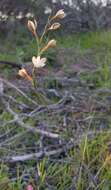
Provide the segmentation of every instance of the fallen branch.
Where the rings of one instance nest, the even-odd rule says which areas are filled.
[[[2,78],[0,78],[0,82],[2,82],[11,88],[12,88],[22,95],[23,96],[30,102],[37,106],[38,105],[37,102],[36,102],[29,97],[22,91],[20,89],[10,82],[9,82],[6,80]]]
[[[45,150],[37,152],[37,153],[26,154],[17,156],[13,156],[9,158],[6,158],[6,160],[3,160],[7,163],[21,162],[20,161],[22,162],[30,160],[36,160],[46,156],[47,157],[54,156],[54,155],[56,156],[65,152],[68,150],[72,149],[75,145],[75,144],[70,141],[69,142],[67,145],[62,146],[62,147],[55,150],[45,151]]]
[[[4,65],[12,66],[12,67],[21,69],[22,67],[22,65],[14,62],[5,61],[1,61],[0,59],[0,64],[6,64]]]
[[[39,115],[38,114],[47,112],[51,111],[55,112],[53,111],[59,111],[60,109],[64,109],[64,107],[67,103],[68,102],[73,100],[73,97],[68,95],[67,93],[60,101],[54,104],[46,106],[40,106],[38,107],[34,110],[28,114],[28,116],[35,117],[35,115]]]
[[[59,154],[63,152],[63,148],[59,148],[59,149],[46,152],[45,151],[41,151],[37,153],[28,154],[16,156],[12,156],[9,160],[8,158],[8,162],[14,163],[12,162],[17,162],[21,161],[22,162],[30,160],[34,160],[42,158],[44,156],[49,156],[47,157],[53,156]]]
[[[8,112],[12,115],[13,115],[14,119],[18,125],[22,127],[23,128],[27,129],[27,130],[32,132],[35,133],[35,132],[47,137],[54,138],[60,138],[60,136],[58,134],[50,132],[35,128],[31,126],[29,126],[29,125],[24,123],[17,113],[14,112],[10,107],[9,103],[7,102],[2,98],[4,104]]]

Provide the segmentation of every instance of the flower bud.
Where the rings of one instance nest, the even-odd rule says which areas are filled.
[[[58,29],[61,25],[60,23],[54,23],[50,26],[49,30],[54,30]]]
[[[41,50],[41,54],[42,53],[46,51],[50,48],[52,48],[56,47],[56,41],[57,40],[54,39],[50,40],[46,46]]]
[[[56,45],[56,41],[57,40],[53,39],[49,41],[47,45],[48,48],[54,48]]]
[[[63,19],[65,16],[65,14],[63,10],[62,9],[58,11],[54,16],[53,18],[52,16],[52,20],[55,19]]]
[[[31,20],[28,20],[28,24],[27,25],[29,30],[35,35],[36,33],[37,23],[35,19],[33,23]]]
[[[19,70],[18,74],[22,77],[30,81],[32,81],[32,77],[27,73],[27,71],[23,68]]]

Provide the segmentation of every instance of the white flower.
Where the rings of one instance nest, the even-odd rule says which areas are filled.
[[[32,62],[34,65],[34,67],[39,68],[44,67],[47,59],[46,58],[42,58],[39,56],[37,57],[33,56],[32,58]]]

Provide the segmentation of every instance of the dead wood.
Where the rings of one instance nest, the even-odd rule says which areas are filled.
[[[4,61],[0,60],[0,65],[7,65],[12,67],[15,68],[21,69],[22,67],[22,65],[14,62]]]

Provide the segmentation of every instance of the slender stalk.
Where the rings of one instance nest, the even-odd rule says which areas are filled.
[[[39,55],[40,49],[40,43],[39,38],[36,32],[35,36],[37,45],[37,57]]]
[[[33,79],[32,84],[35,89],[36,89],[37,85],[35,73],[35,67],[33,65],[32,73],[32,77]],[[37,45],[37,57],[39,55],[40,49],[39,42],[39,38],[37,32],[35,33],[35,37]]]
[[[47,31],[47,29],[50,23],[50,19],[51,15],[49,15],[48,20],[46,24],[42,35],[40,39],[40,43],[41,43]]]
[[[32,79],[33,77],[32,84],[35,89],[36,89],[37,86],[35,74],[35,67],[33,65],[32,74]]]

